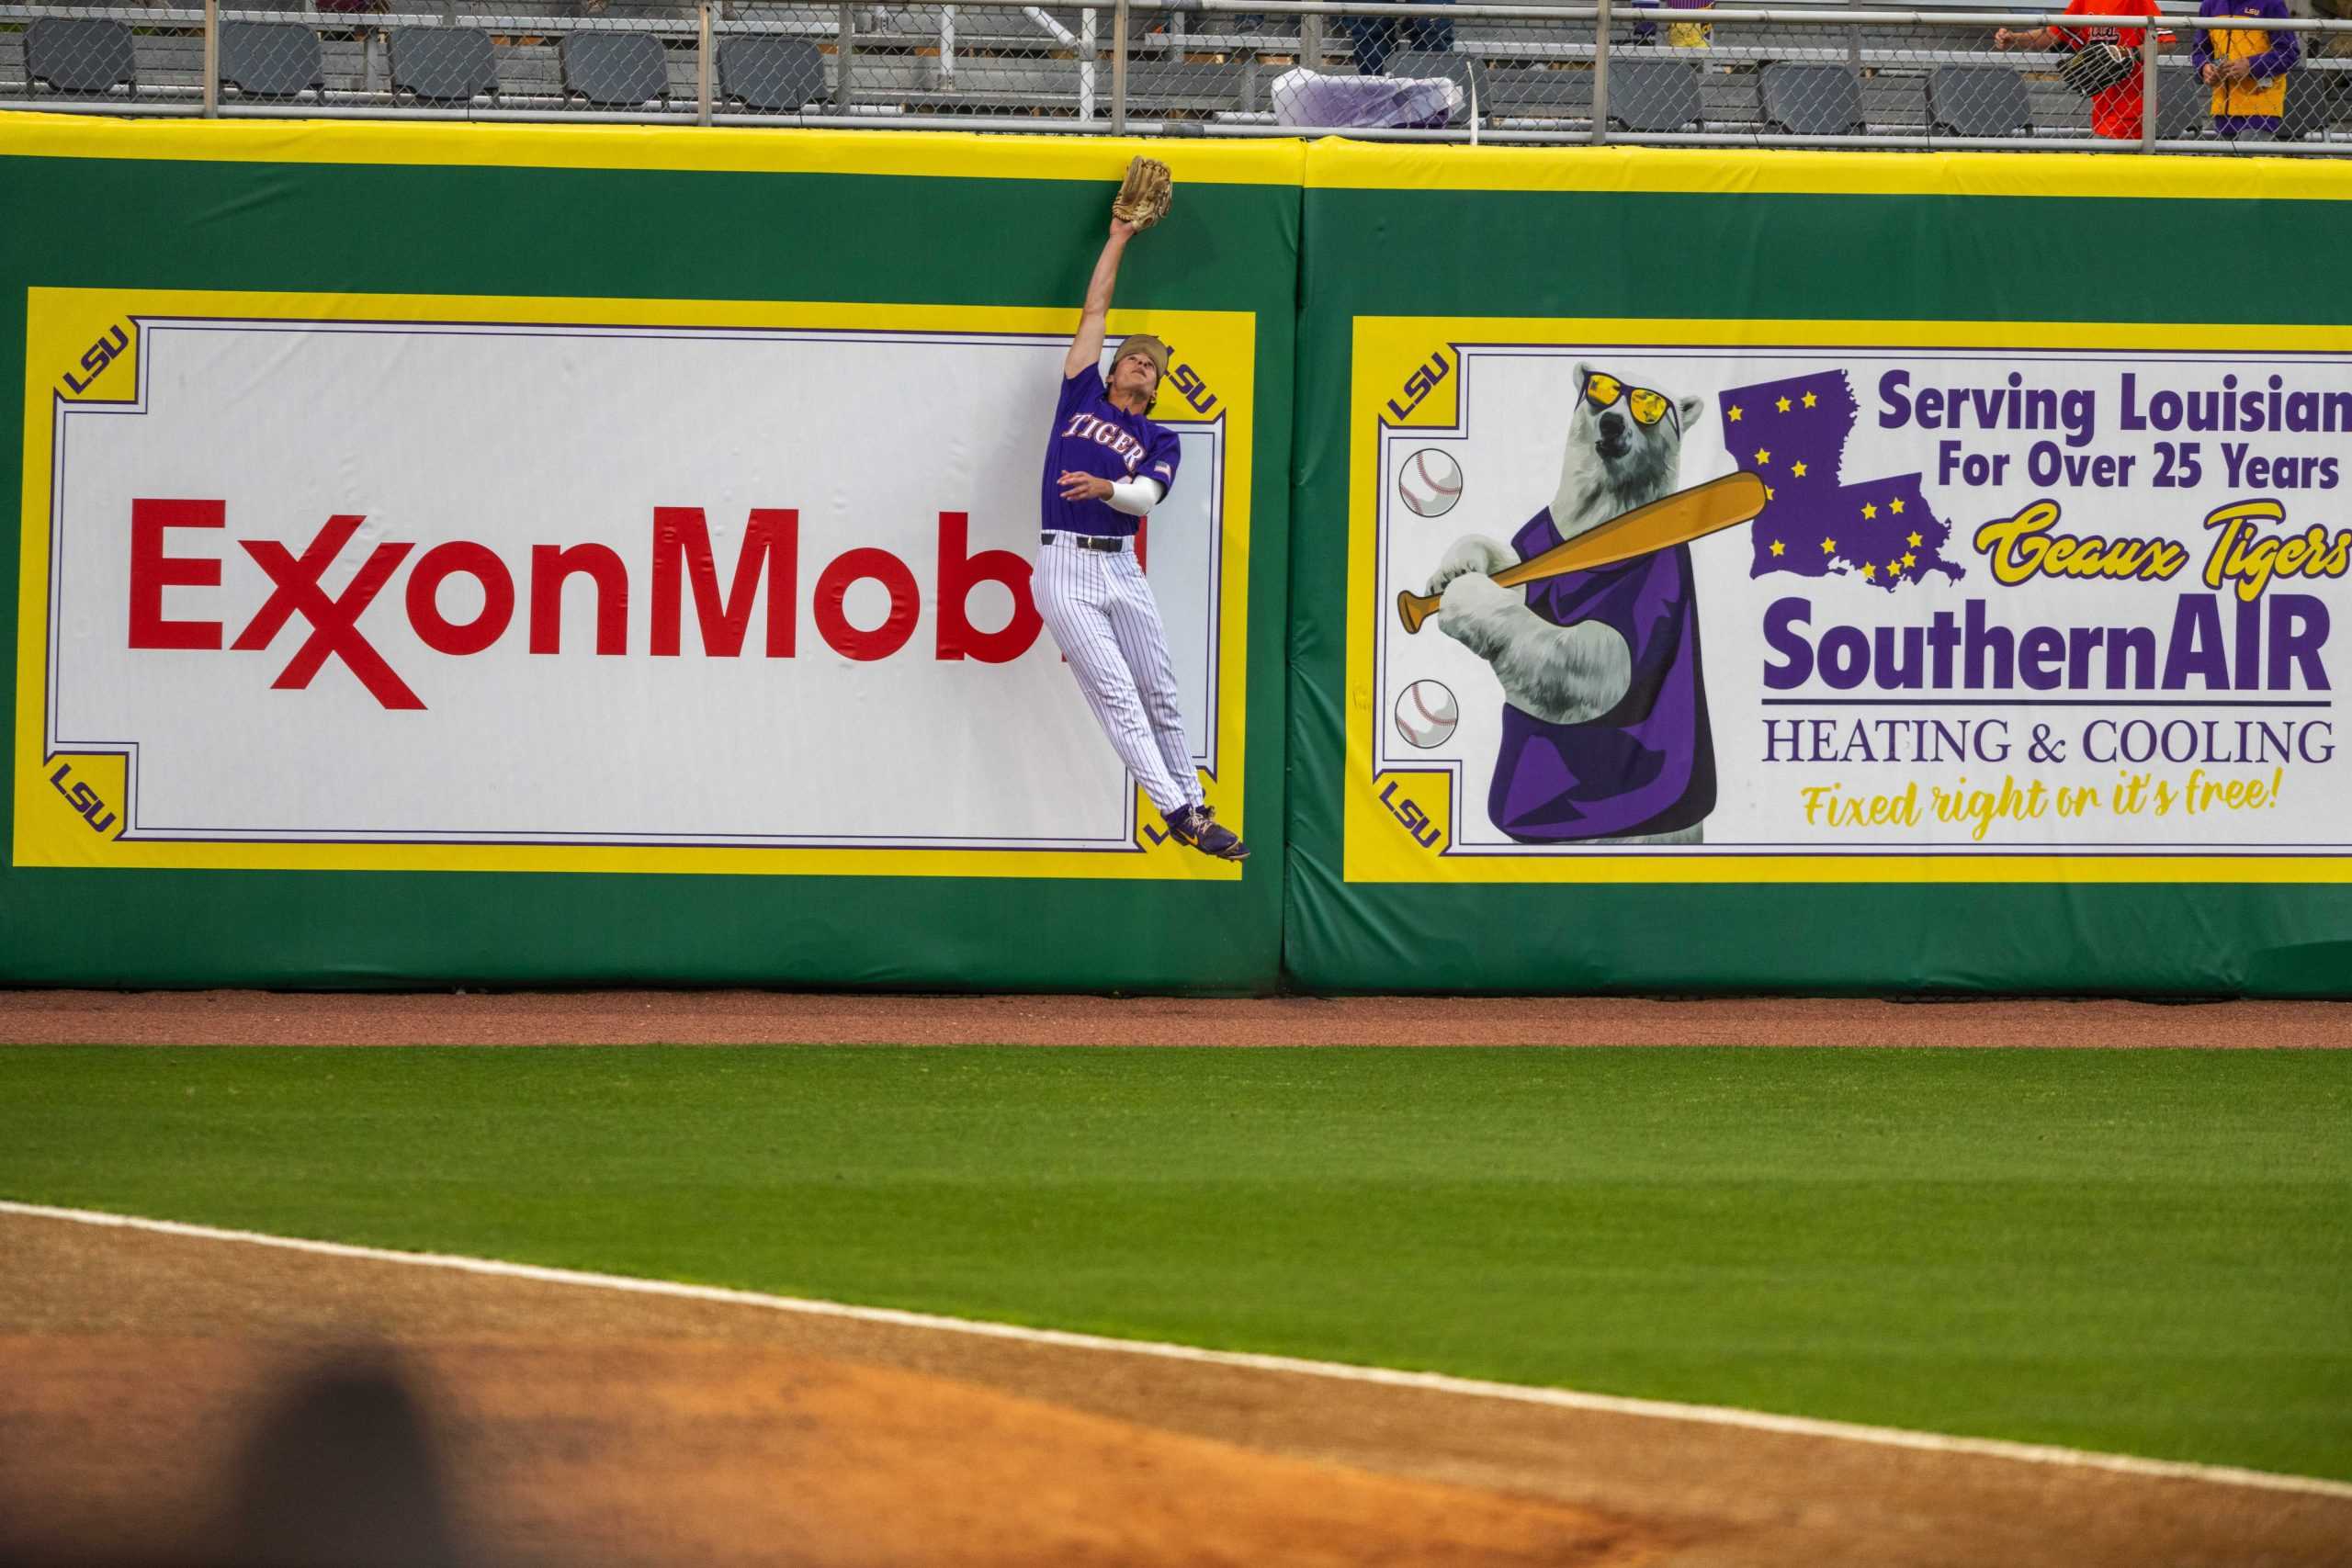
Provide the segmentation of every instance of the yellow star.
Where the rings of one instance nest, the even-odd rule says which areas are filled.
[[[1743,411],[1741,407],[1736,405],[1730,408],[1727,417],[1728,422],[1733,423],[1740,422],[1743,416]]]
[[[1836,544],[1834,538],[1825,537],[1821,546],[1824,555],[1834,554]]]
[[[1900,567],[1898,562],[1889,561],[1887,569],[1890,577],[1895,577],[1900,575]]]
[[[1804,462],[1799,461],[1792,465],[1792,471],[1793,477],[1802,479],[1806,476],[1807,467]]]
[[[1775,499],[1776,492],[1773,487],[1766,486],[1766,492],[1768,502]]]
[[[1787,397],[1781,397],[1777,401],[1776,407],[1778,412],[1790,412],[1792,406],[1791,401]]]
[[[1769,464],[1770,460],[1770,453],[1768,449],[1759,448],[1755,455],[1755,461],[1760,466]]]
[[[1916,565],[1916,557],[1912,552],[1906,551],[1901,558],[1901,564],[1906,568]]]
[[[1864,563],[1860,570],[1860,575],[1866,580],[1875,580],[1875,566],[1871,563]]]
[[[1865,520],[1874,519],[1877,514],[1877,507],[1871,503],[1865,503],[1861,509],[1861,514]]]
[[[1907,535],[1906,543],[1916,548],[1922,544],[1922,537],[1917,531]]]
[[[1894,514],[1899,515],[1905,511],[1905,502],[1899,497],[1891,501],[1889,504],[1889,510]]]
[[[1810,391],[1804,393],[1802,400],[1804,406],[1809,409],[1816,406],[1817,400],[1816,395]]]
[[[1775,540],[1770,543],[1770,553],[1775,558],[1784,555],[1785,547],[1783,542]]]

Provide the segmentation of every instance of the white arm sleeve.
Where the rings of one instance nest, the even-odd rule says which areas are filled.
[[[1163,498],[1165,491],[1159,480],[1147,477],[1112,481],[1112,493],[1106,502],[1114,509],[1129,515],[1144,516]]]

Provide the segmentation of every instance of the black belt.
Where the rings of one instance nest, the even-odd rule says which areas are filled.
[[[1119,552],[1126,547],[1128,541],[1125,536],[1101,536],[1072,533],[1046,532],[1041,536],[1041,543],[1050,544],[1058,536],[1080,548],[1107,552]]]

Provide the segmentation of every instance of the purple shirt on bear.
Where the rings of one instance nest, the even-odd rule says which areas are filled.
[[[1630,688],[1615,707],[1586,723],[1556,726],[1507,705],[1488,806],[1496,827],[1521,841],[1547,842],[1672,831],[1697,824],[1713,808],[1716,791],[1711,736],[1701,674],[1699,628],[1689,550],[1679,546],[1606,567],[1560,575],[1527,585],[1527,604],[1540,617],[1560,626],[1593,620],[1618,632],[1632,657]],[[1524,561],[1562,542],[1547,507],[1520,531],[1511,543]]]
[[[1044,469],[1042,524],[1044,530],[1104,536],[1132,536],[1141,521],[1100,501],[1064,501],[1058,478],[1063,471],[1080,471],[1121,482],[1142,476],[1158,481],[1163,496],[1171,489],[1182,452],[1177,435],[1142,415],[1129,413],[1110,402],[1101,371],[1091,367],[1063,381]]]

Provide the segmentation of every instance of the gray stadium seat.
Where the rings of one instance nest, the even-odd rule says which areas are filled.
[[[1758,73],[1760,111],[1767,131],[1808,136],[1851,135],[1864,131],[1859,85],[1849,66],[1775,62],[1764,65]]]
[[[1695,63],[1679,61],[1612,59],[1609,71],[1609,117],[1611,124],[1634,131],[1670,132],[1699,127],[1705,118]]]
[[[2157,97],[2157,134],[2160,140],[2175,140],[2209,134],[2211,124],[2211,89],[2198,80],[2192,65],[2159,65]]]
[[[390,51],[392,86],[396,95],[428,104],[464,104],[478,96],[496,97],[499,89],[498,64],[489,34],[469,28],[390,28]]]
[[[319,37],[311,27],[297,23],[224,21],[219,24],[219,71],[220,85],[251,98],[288,101],[305,92],[324,93],[323,56]]]
[[[41,17],[30,21],[24,42],[28,82],[62,95],[103,95],[118,85],[135,88],[135,64],[131,28],[128,24],[115,20]]]
[[[588,32],[566,35],[560,47],[565,92],[597,107],[636,107],[653,101],[666,102],[671,93],[666,55],[659,39],[647,33]]]
[[[723,98],[750,111],[795,113],[826,97],[828,90],[822,51],[808,39],[770,36],[738,36],[722,39],[718,50],[719,91]]]
[[[2030,131],[2031,113],[2021,73],[2003,66],[1938,66],[1929,73],[1928,84],[1931,132],[1964,137],[2001,137]]]
[[[2329,73],[2299,71],[2290,74],[2278,140],[2299,141],[2326,135],[2341,104],[2336,77]]]
[[[1475,101],[1481,118],[1493,114],[1483,62],[1470,56],[1447,51],[1404,50],[1389,55],[1385,74],[1393,77],[1452,80],[1463,89],[1464,103],[1451,118],[1453,124],[1466,124],[1471,115],[1471,104]]]

